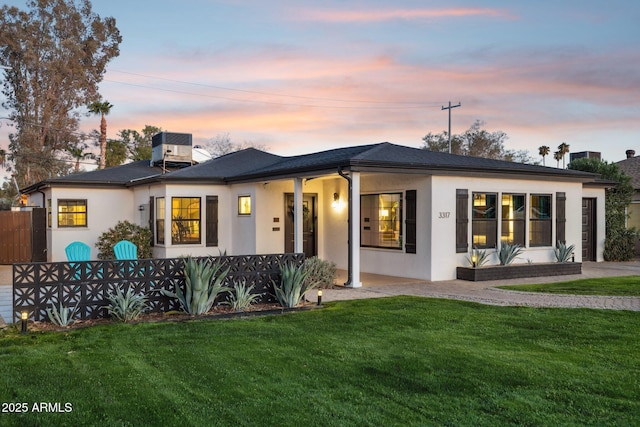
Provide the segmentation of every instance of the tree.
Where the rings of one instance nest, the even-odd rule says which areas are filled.
[[[89,151],[85,151],[88,149],[88,145],[85,143],[78,143],[73,145],[69,145],[66,150],[71,156],[75,161],[74,169],[74,173],[80,173],[80,162],[86,158],[90,158],[95,157],[93,153]]]
[[[7,154],[6,150],[2,149],[0,149],[0,167],[4,168],[6,166]]]
[[[461,135],[451,135],[451,153],[461,155],[489,158],[501,160],[525,162],[532,162],[532,160],[526,151],[518,151],[508,150],[504,148],[504,143],[508,138],[507,134],[501,131],[490,132],[482,128],[486,124],[478,119]],[[439,134],[428,133],[423,139],[423,149],[440,152],[448,152],[448,133],[445,131]]]
[[[604,258],[608,261],[626,261],[632,259],[635,255],[635,241],[637,234],[636,230],[626,228],[627,208],[631,202],[634,192],[630,177],[624,174],[615,163],[611,163],[595,158],[582,158],[572,161],[569,165],[569,169],[578,170],[599,174],[603,179],[619,183],[613,188],[606,188],[605,193],[605,243]]]
[[[120,165],[126,161],[127,157],[127,147],[122,141],[110,139],[107,143],[105,167],[107,168]]]
[[[106,121],[105,116],[108,115],[113,105],[107,101],[96,101],[91,103],[88,108],[90,113],[101,116],[100,133],[100,137],[99,142],[100,150],[99,169],[104,169],[106,162],[107,140],[107,125]]]
[[[141,133],[135,130],[129,129],[124,129],[119,131],[118,135],[121,141],[127,149],[129,159],[133,161],[146,160],[151,160],[152,156],[152,139],[154,135],[162,131],[159,127],[147,125],[143,128]]]
[[[539,147],[539,155],[542,156],[543,164],[543,166],[546,166],[545,161],[545,157],[550,154],[550,147],[549,147],[545,145]]]
[[[570,146],[564,142],[558,146],[558,152],[559,152],[563,162],[563,168],[567,168],[566,167],[565,155],[569,153],[570,151]]]
[[[561,152],[560,151],[556,151],[555,153],[554,151],[554,158],[557,162],[557,166],[559,169],[559,161],[563,159],[563,156]]]
[[[98,86],[102,80],[108,62],[119,54],[119,45],[122,40],[114,18],[101,18],[92,11],[90,0],[80,0],[78,6],[74,0],[27,0],[27,11],[5,5],[0,10],[0,63],[11,68],[5,71],[3,92],[6,97],[5,108],[11,111],[10,118],[16,125],[16,133],[10,135],[10,149],[20,184],[30,184],[66,170],[66,166],[59,157],[70,143],[77,128],[80,114],[79,109],[99,99]]]
[[[227,154],[249,148],[253,148],[264,151],[268,148],[263,145],[245,141],[244,143],[237,143],[232,141],[229,134],[219,134],[214,138],[210,139],[205,145],[205,149],[215,158]]]

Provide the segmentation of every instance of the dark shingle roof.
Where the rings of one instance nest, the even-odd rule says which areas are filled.
[[[637,190],[640,189],[640,155],[635,157],[631,157],[616,163],[620,169],[627,175],[631,177],[631,181],[633,188]]]
[[[594,179],[595,175],[585,172],[532,165],[497,160],[435,152],[383,142],[377,144],[340,148],[302,155],[287,157],[282,157],[251,148],[225,155],[197,165],[187,167],[163,174],[161,168],[150,166],[149,161],[142,161],[120,166],[47,180],[27,188],[26,192],[34,191],[45,185],[68,185],[79,186],[102,185],[129,186],[156,181],[183,182],[221,183],[270,179],[301,174],[312,174],[351,168],[355,170],[366,170],[367,168],[422,171],[426,173],[432,173],[440,171],[451,171],[461,173],[489,173],[504,172],[517,175],[537,175],[546,179],[563,178]]]

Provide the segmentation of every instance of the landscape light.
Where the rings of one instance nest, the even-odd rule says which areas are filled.
[[[21,333],[26,333],[27,331],[27,326],[28,318],[29,314],[28,311],[22,311],[21,314]]]
[[[318,290],[317,301],[317,305],[320,306],[322,302],[322,290]]]

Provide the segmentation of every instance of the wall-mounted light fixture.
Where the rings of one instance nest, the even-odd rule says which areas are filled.
[[[338,193],[334,193],[333,196],[332,208],[334,209],[338,209],[340,206],[339,198],[339,194]]]
[[[28,311],[22,311],[21,314],[21,333],[26,333],[27,331],[27,326],[28,318],[29,314]]]
[[[145,205],[139,205],[139,211],[144,211],[145,209]]]

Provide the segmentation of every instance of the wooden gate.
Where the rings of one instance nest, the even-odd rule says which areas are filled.
[[[25,262],[41,262],[46,261],[46,211],[42,208],[35,208],[30,211],[0,211],[0,264],[9,264]]]

